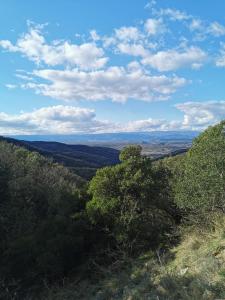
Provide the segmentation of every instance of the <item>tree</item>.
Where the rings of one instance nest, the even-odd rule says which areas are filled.
[[[150,245],[156,245],[159,241],[166,229],[171,228],[172,220],[171,216],[166,212],[164,199],[162,199],[157,184],[159,184],[158,175],[153,169],[150,158],[141,155],[141,148],[138,146],[128,146],[120,153],[121,164],[112,167],[108,167],[97,171],[96,175],[92,180],[89,187],[89,192],[92,196],[92,200],[87,203],[87,212],[90,218],[93,223],[101,226],[112,238],[115,242],[117,246],[122,248],[132,253],[138,250],[142,250]]]
[[[38,154],[13,145],[5,142],[0,142],[0,246],[0,262],[1,266],[0,277],[4,278],[8,282],[18,280],[23,288],[42,280],[59,278],[65,276],[68,272],[77,268],[86,256],[90,241],[89,236],[89,224],[85,212],[85,194],[83,190],[82,184],[74,174],[64,167],[54,163]]]
[[[220,211],[225,213],[225,137],[224,132],[225,120],[219,124],[213,127],[210,127],[197,138],[195,140],[192,147],[185,157],[183,167],[184,168],[182,176],[180,176],[175,185],[175,193],[176,203],[181,207],[199,215],[203,218],[210,212]]]

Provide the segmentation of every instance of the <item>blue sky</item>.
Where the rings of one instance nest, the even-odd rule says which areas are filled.
[[[214,1],[208,0],[161,0],[155,1],[131,0],[107,0],[52,0],[46,1],[8,0],[0,4],[1,17],[0,22],[0,134],[58,134],[168,130],[200,130],[225,118],[224,76],[225,72],[225,1],[221,0]]]

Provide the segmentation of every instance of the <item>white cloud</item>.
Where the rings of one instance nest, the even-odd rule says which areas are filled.
[[[19,37],[15,43],[8,40],[0,40],[0,47],[11,52],[18,52],[38,65],[37,70],[15,75],[20,79],[25,80],[25,84],[16,84],[26,89],[32,89],[37,93],[57,99],[66,100],[89,100],[93,101],[104,100],[110,100],[120,102],[125,102],[129,99],[148,101],[166,100],[174,93],[190,81],[175,75],[166,75],[161,73],[174,71],[185,68],[199,69],[212,54],[211,50],[206,51],[208,45],[202,44],[201,49],[194,39],[190,45],[190,36],[186,37],[182,30],[174,35],[170,29],[171,21],[178,21],[191,30],[193,34],[207,34],[211,36],[220,37],[225,33],[225,28],[218,22],[208,23],[183,11],[168,8],[157,11],[153,0],[152,5],[153,17],[141,22],[136,26],[123,26],[114,30],[110,36],[100,36],[95,29],[91,30],[86,38],[82,36],[81,43],[73,43],[67,40],[57,40],[48,42],[46,36],[43,32],[44,26],[29,24],[28,32]],[[111,67],[106,66],[108,60],[105,51],[114,59],[114,55],[124,54],[135,57],[135,63],[132,57],[127,57],[125,61],[119,60],[120,66],[112,66],[116,60],[110,62]],[[221,46],[220,55],[216,61],[216,66],[225,67],[225,46]],[[15,88],[15,84],[7,84],[8,89]],[[153,75],[155,70],[159,71],[161,75]],[[170,33],[165,35],[158,37],[164,32]]]
[[[203,129],[220,121],[224,119],[225,119],[225,101],[210,101],[206,102],[188,102],[175,105],[177,106],[175,107],[184,113],[183,128],[192,129]]]
[[[164,33],[166,30],[165,26],[162,19],[155,19],[149,18],[145,23],[144,27],[148,35],[152,36]]]
[[[90,35],[93,41],[99,41],[100,40],[100,36],[98,34],[96,30],[91,30],[90,33]]]
[[[201,130],[220,121],[225,118],[225,101],[210,101],[206,102],[189,102],[178,104],[175,107],[184,113],[183,121],[177,120],[170,121],[150,118],[142,120],[136,120],[125,123],[116,123],[105,120],[98,120],[94,110],[90,109],[71,106],[65,106],[61,105],[37,109],[31,112],[22,112],[16,115],[12,115],[0,112],[0,134],[65,134],[88,133],[121,132],[133,132],[163,130]]]
[[[126,54],[133,56],[139,56],[144,57],[148,55],[149,53],[147,49],[145,49],[143,45],[139,44],[120,43],[119,43],[117,46],[117,50],[121,53]]]
[[[207,31],[209,33],[216,37],[219,37],[225,35],[225,27],[219,23],[218,22],[214,22],[210,24]]]
[[[21,74],[17,73],[15,76],[18,78],[19,78],[23,80],[29,81],[33,81],[34,79],[32,77],[25,74]]]
[[[156,76],[151,76],[145,73],[140,69],[135,70],[130,68],[126,69],[123,67],[111,67],[105,70],[102,70],[86,72],[76,69],[72,70],[53,70],[47,69],[34,71],[34,75],[51,83],[27,83],[23,85],[23,88],[29,88],[33,89],[38,93],[58,99],[67,100],[90,100],[94,101],[111,99],[112,101],[121,102],[125,102],[129,99],[134,99],[146,101],[154,101],[167,99],[178,89],[185,85],[187,82],[184,78],[174,77],[168,77],[164,75]]]
[[[221,45],[220,54],[218,58],[216,60],[216,66],[221,67],[225,67],[225,43],[222,43]]]
[[[41,31],[40,26],[30,27],[27,33],[21,36],[14,45],[8,40],[0,40],[0,46],[6,50],[13,52],[20,52],[29,59],[37,64],[44,63],[50,66],[63,65],[74,66],[78,66],[84,69],[95,68],[99,68],[103,67],[106,63],[108,59],[107,57],[104,57],[104,52],[102,48],[98,48],[94,42],[90,43],[84,43],[79,45],[70,43],[69,41],[54,41],[50,44],[47,44],[44,36]]]
[[[150,49],[145,48],[142,44],[132,43],[117,43],[117,49],[120,53],[129,55],[137,57],[141,57],[141,64],[149,66],[161,72],[179,70],[177,69],[190,67],[193,69],[197,69],[201,68],[203,64],[207,59],[207,53],[203,50],[198,47],[193,46],[189,47],[185,45],[179,50],[175,49],[171,49],[155,52],[151,52]],[[153,45],[152,50],[155,50]]]
[[[100,122],[95,119],[95,113],[93,110],[69,106],[65,106],[59,105],[60,106],[47,107],[36,110],[26,113],[23,112],[19,114],[15,115],[11,115],[3,113],[0,113],[0,134],[37,134],[46,133],[69,134],[85,132],[97,132],[103,130],[103,128],[107,127],[107,122]]]
[[[93,110],[70,106],[64,106],[60,105],[58,106],[46,107],[35,110],[31,112],[22,112],[16,115],[11,115],[1,112],[0,113],[0,134],[65,134],[88,133],[118,132],[130,132],[159,130],[165,128],[166,121],[160,120],[155,120],[151,119],[134,121],[126,123],[114,123],[107,121],[100,121],[96,119],[95,113]]]
[[[128,27],[124,27],[126,26],[119,28],[120,29],[115,29],[115,37],[118,39],[126,42],[127,41],[136,41],[141,37],[141,33],[139,32],[138,28],[132,26]]]
[[[10,90],[17,88],[17,85],[13,84],[7,84],[5,85],[8,89],[12,89]]]
[[[180,125],[180,122],[169,122],[165,120],[159,120],[150,118],[145,120],[141,120],[131,121],[127,123],[115,123],[107,121],[101,121],[96,119],[96,115],[93,110],[70,106],[64,106],[60,105],[58,106],[46,107],[35,110],[31,112],[22,112],[16,115],[12,115],[0,112],[0,134],[4,135],[23,134],[61,134],[94,133],[130,132],[150,131],[159,130],[171,130],[178,129]]]
[[[2,47],[2,48],[11,52],[15,52],[19,49],[15,46],[13,46],[13,44],[8,40],[0,40],[0,47]]]
[[[168,122],[164,121],[166,120],[161,120],[149,118],[149,119],[144,120],[140,120],[134,121],[127,123],[124,129],[124,131],[131,132],[141,132],[148,131],[163,130],[166,128],[168,128]]]
[[[105,48],[109,48],[117,43],[117,39],[113,36],[104,36],[103,38],[102,36],[103,47]]]
[[[1,112],[0,113],[0,134],[4,134],[8,135],[13,134],[65,134],[88,133],[118,132],[130,132],[145,131],[162,130],[168,126],[166,121],[150,119],[134,121],[127,123],[114,123],[106,121],[100,121],[96,119],[95,113],[93,110],[70,106],[64,106],[60,105],[58,106],[46,107],[35,110],[31,112],[22,112],[16,115],[11,115]]]
[[[197,32],[197,34],[195,37],[196,40],[204,40],[208,37],[214,36],[212,37],[218,38],[225,35],[225,27],[221,24],[215,21],[215,22],[210,23],[204,22],[200,19],[196,19],[194,17],[189,25],[189,29],[193,32]]]
[[[156,13],[159,14],[161,16],[165,16],[169,17],[172,21],[184,21],[188,20],[192,18],[192,16],[187,14],[186,12],[174,9],[168,8],[164,9],[162,9],[158,12]]]
[[[203,26],[202,20],[193,18],[189,26],[190,30],[192,31],[199,30],[203,30],[204,27]]]
[[[142,70],[143,69],[139,62],[137,61],[132,61],[128,64],[127,68],[129,72],[133,72]]]
[[[150,1],[145,5],[145,9],[151,9],[157,4],[156,0],[152,0]]]
[[[216,21],[210,23],[202,20],[184,11],[182,11],[170,8],[165,8],[167,9],[155,10],[154,9],[155,15],[163,17],[167,17],[172,21],[178,21],[184,23],[192,32],[197,30],[198,34],[196,37],[196,40],[203,40],[209,36],[220,37],[224,35],[225,35],[225,26]]]
[[[110,36],[104,36],[101,38],[103,45],[103,47],[112,50],[115,45],[114,53],[118,54],[119,53],[127,53],[125,52],[121,52],[120,49],[126,45],[126,47],[133,45],[140,47],[143,47],[143,42],[145,38],[145,37],[144,33],[139,30],[139,28],[132,26],[125,26],[118,28],[114,29],[114,33]]]
[[[143,59],[142,62],[145,65],[149,65],[159,71],[171,71],[176,70],[180,68],[191,66],[191,67],[196,68],[196,66],[200,67],[207,57],[207,54],[201,49],[197,47],[192,46],[192,47],[182,50],[172,50],[160,51],[155,54],[151,54]]]

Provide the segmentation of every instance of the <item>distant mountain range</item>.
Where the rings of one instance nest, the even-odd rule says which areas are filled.
[[[6,141],[14,144],[18,146],[24,147],[30,151],[34,151],[38,152],[43,155],[53,159],[54,161],[62,164],[84,179],[90,179],[95,173],[97,169],[105,166],[112,165],[119,163],[119,151],[115,149],[104,147],[98,147],[83,145],[73,145],[65,144],[57,142],[33,141],[28,141],[18,140],[10,138],[0,137],[0,140]]]
[[[97,169],[107,166],[119,163],[119,155],[120,151],[117,149],[121,149],[127,144],[142,144],[144,153],[150,156],[154,159],[181,154],[187,151],[190,146],[192,141],[199,133],[191,131],[171,131],[169,132],[152,132],[130,133],[89,134],[79,135],[35,135],[27,136],[0,137],[0,141],[3,140],[26,148],[31,151],[36,151],[45,156],[51,158],[56,162],[60,163],[72,170],[74,173],[87,180],[93,177]],[[114,145],[114,148],[109,147]]]
[[[196,131],[155,131],[153,132],[140,132],[118,133],[108,133],[96,134],[92,134],[60,135],[24,135],[10,136],[19,140],[34,141],[51,141],[72,144],[82,143],[83,144],[88,143],[86,144],[93,143],[131,143],[151,143],[171,141],[171,140],[176,141],[191,141],[200,133]]]

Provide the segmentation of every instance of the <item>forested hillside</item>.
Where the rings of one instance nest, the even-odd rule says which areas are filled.
[[[99,169],[91,181],[87,183],[64,167],[49,160],[38,154],[6,142],[0,142],[0,227],[1,234],[0,253],[0,299],[82,299],[94,300],[175,299],[199,299],[223,299],[225,295],[225,141],[224,129],[225,121],[217,125],[209,128],[195,139],[192,147],[186,154],[162,159],[154,162],[148,157],[141,155],[141,146],[129,146],[120,153],[120,164]]]
[[[92,178],[95,174],[97,169],[101,168],[105,166],[112,165],[119,163],[119,151],[111,148],[106,147],[102,147],[81,145],[73,145],[65,144],[57,142],[25,141],[10,138],[0,137],[0,140],[12,143],[18,146],[22,146],[31,151],[35,151],[49,158],[53,159],[53,161],[62,164],[81,177],[88,180]]]

